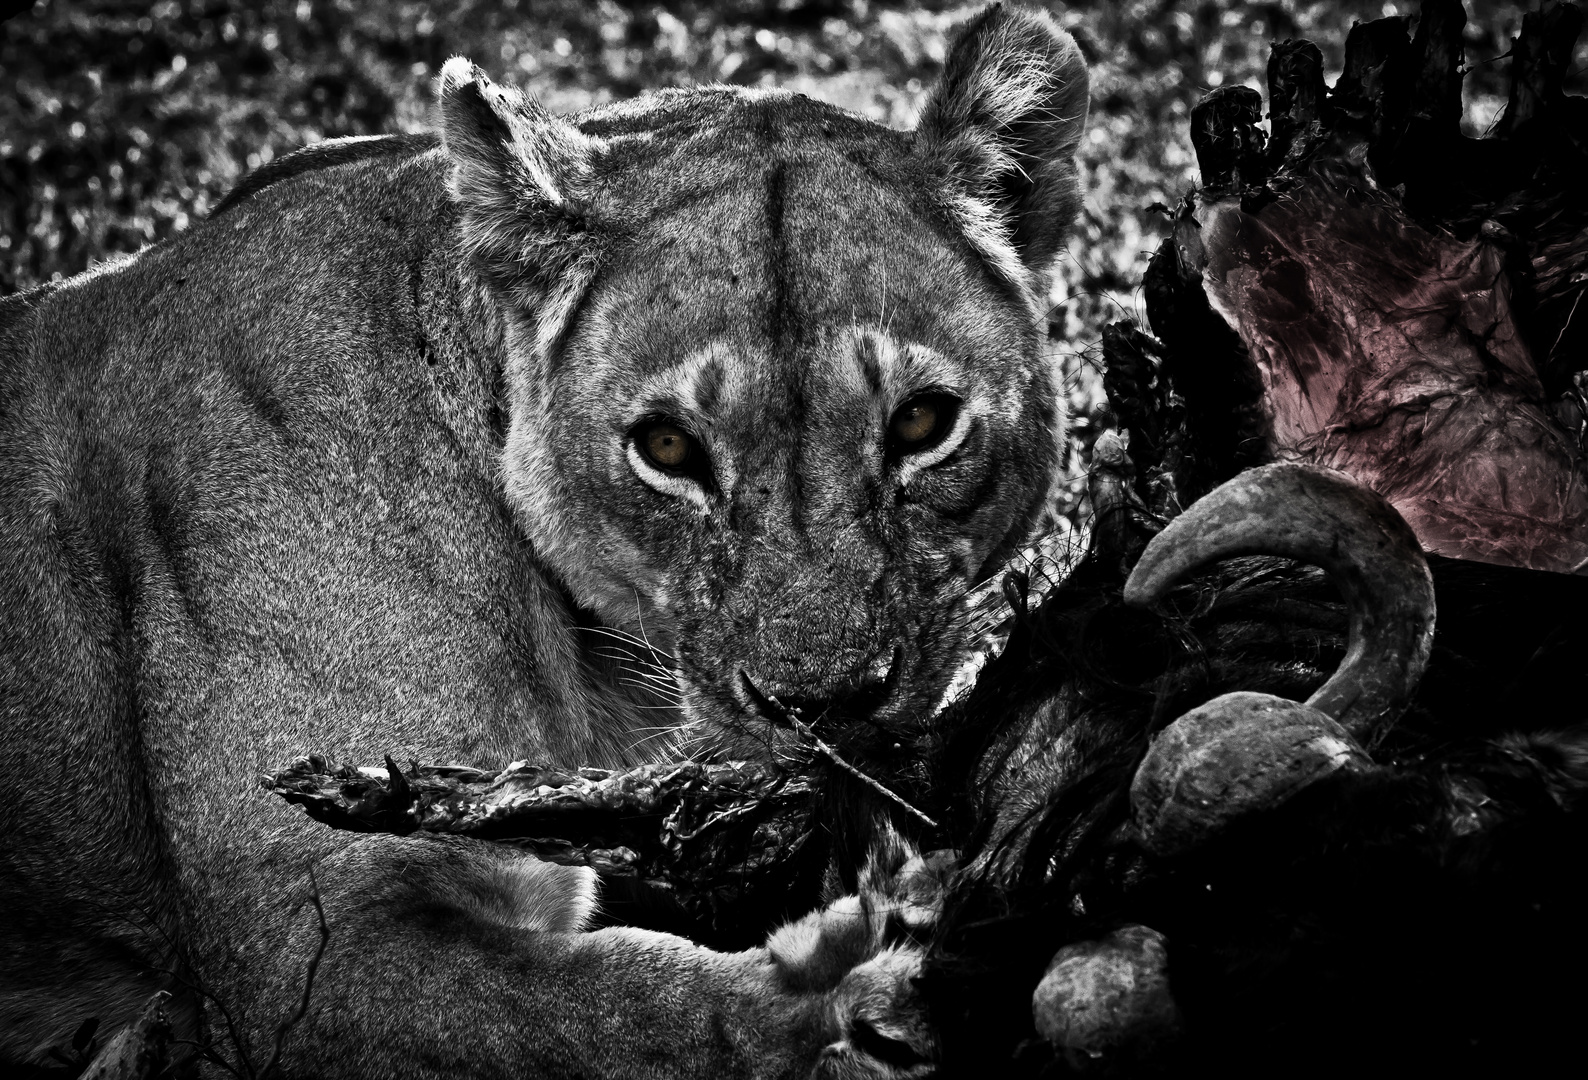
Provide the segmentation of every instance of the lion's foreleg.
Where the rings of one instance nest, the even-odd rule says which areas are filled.
[[[765,949],[722,954],[669,935],[627,928],[580,933],[575,926],[591,908],[584,872],[536,863],[514,851],[477,841],[376,836],[358,839],[316,866],[315,878],[331,937],[318,967],[307,1013],[288,1034],[281,1059],[286,1071],[345,1077],[438,1076],[766,1077],[807,1075],[829,1041],[826,996],[792,990]],[[250,997],[254,1064],[268,1059],[276,1024],[294,1013],[319,935],[306,877],[292,887],[301,891],[285,948],[261,950],[237,989]]]

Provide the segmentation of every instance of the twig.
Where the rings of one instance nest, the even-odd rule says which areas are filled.
[[[747,684],[763,699],[782,715],[786,722],[809,741],[836,766],[854,777],[936,831],[940,827],[937,822],[896,793],[846,760],[830,745],[820,738],[810,726],[799,717],[798,710],[785,706],[773,695],[755,687],[747,675],[740,674]]]
[[[172,1040],[171,1046],[192,1046],[202,1058],[223,1069],[238,1080],[257,1080],[257,1075],[252,1066],[234,1017],[224,1002],[197,975],[192,962],[182,944],[171,936],[147,907],[134,901],[131,909],[145,921],[142,925],[135,918],[104,902],[100,903],[101,910],[124,921],[142,934],[157,935],[169,950],[175,966],[158,970],[174,983],[198,996],[201,1002],[208,1002],[219,1011],[239,1060],[239,1066],[228,1062],[214,1048],[214,1036],[202,1043],[190,1040]],[[119,898],[121,893],[108,889],[97,890]],[[182,970],[195,971],[192,981],[182,974]]]
[[[308,871],[311,887],[309,895],[318,917],[319,929],[319,939],[306,971],[302,996],[296,1012],[278,1027],[271,1057],[259,1074],[260,1080],[268,1080],[276,1074],[286,1038],[294,1026],[303,1019],[309,1006],[316,972],[330,937],[330,932],[312,865]]]
[[[232,1076],[241,1078],[243,1074],[234,1066],[213,1049],[213,1045],[209,1042],[199,1042],[194,1040],[174,1039],[170,1044],[173,1048],[180,1047],[191,1047],[197,1056],[210,1063],[223,1069]]]

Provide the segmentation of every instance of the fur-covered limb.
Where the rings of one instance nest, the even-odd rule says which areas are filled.
[[[640,878],[671,891],[685,908],[704,915],[737,898],[750,884],[790,863],[809,836],[814,792],[810,779],[757,763],[643,765],[626,770],[582,769],[569,771],[520,761],[497,773],[461,766],[410,766],[405,772],[388,758],[385,768],[337,765],[315,754],[261,780],[264,787],[305,808],[309,815],[336,828],[404,834],[420,831],[460,834],[507,843],[558,864],[591,867],[607,875]]]

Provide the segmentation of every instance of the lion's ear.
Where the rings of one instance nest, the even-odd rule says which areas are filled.
[[[925,105],[916,136],[923,151],[945,163],[970,196],[971,210],[979,225],[991,224],[1012,244],[1029,271],[1044,272],[1061,247],[1082,200],[1073,156],[1085,125],[1088,103],[1088,76],[1083,57],[1073,39],[1044,14],[994,5],[965,25],[948,57],[943,75]]]
[[[599,144],[567,122],[553,116],[514,87],[496,85],[468,60],[458,57],[447,61],[437,83],[444,146],[452,162],[451,192],[461,211],[461,230],[465,246],[497,285],[527,303],[533,303],[579,256],[589,210],[594,160]]]

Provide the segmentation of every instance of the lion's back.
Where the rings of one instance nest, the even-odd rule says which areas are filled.
[[[398,307],[418,261],[444,233],[448,220],[443,168],[437,154],[424,152],[398,157],[368,158],[288,175],[228,206],[224,212],[179,237],[60,285],[40,306],[51,333],[35,340],[35,364],[61,366],[97,356],[108,374],[119,365],[144,364],[144,374],[195,375],[198,369],[235,367],[243,357],[301,358],[312,336],[320,351],[351,352],[350,330],[367,338],[375,314]]]

